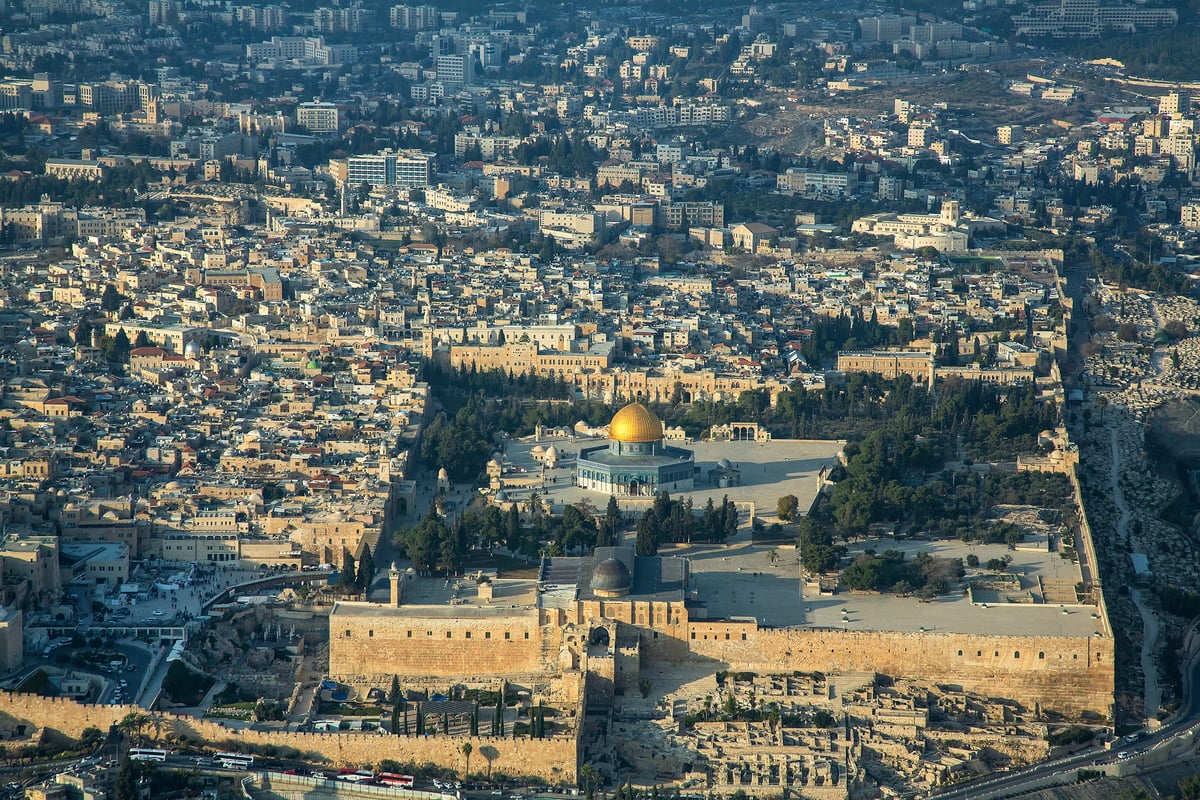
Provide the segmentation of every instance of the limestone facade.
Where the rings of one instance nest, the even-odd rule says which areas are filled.
[[[1112,637],[1074,637],[764,628],[752,620],[690,620],[684,603],[616,599],[575,601],[566,608],[507,607],[485,617],[446,617],[446,609],[411,606],[370,613],[367,604],[339,604],[340,608],[363,606],[351,614],[334,612],[331,616],[330,671],[337,678],[401,675],[471,676],[560,670],[565,666],[586,670],[592,630],[614,623],[620,640],[636,640],[641,664],[699,659],[715,664],[714,668],[775,674],[784,671],[867,672],[955,685],[980,694],[1010,698],[1029,708],[1051,709],[1069,716],[1109,716],[1114,692],[1114,647]]]
[[[575,784],[577,780],[577,739],[575,735],[543,739],[519,738],[430,736],[426,737],[382,736],[377,733],[308,733],[235,730],[210,721],[186,716],[152,714],[145,733],[160,742],[181,736],[204,740],[216,749],[249,751],[266,746],[296,748],[305,760],[340,767],[374,766],[386,758],[403,763],[434,763],[458,769],[463,764],[462,743],[471,741],[475,755],[474,770],[501,772],[510,775],[537,777],[551,784]],[[25,726],[25,735],[36,734],[36,729],[46,728],[76,740],[89,725],[105,731],[131,713],[145,713],[137,706],[79,704],[70,700],[4,692],[0,694],[0,733],[10,740],[19,726]]]

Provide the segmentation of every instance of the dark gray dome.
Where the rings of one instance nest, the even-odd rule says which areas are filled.
[[[631,584],[631,573],[624,563],[614,558],[609,558],[598,563],[593,570],[591,585],[593,591],[616,591],[629,589]]]

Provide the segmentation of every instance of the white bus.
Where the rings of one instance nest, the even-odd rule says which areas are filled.
[[[224,768],[229,769],[248,770],[252,768],[254,761],[254,756],[250,754],[227,752],[216,753],[213,759],[215,763]]]
[[[141,748],[135,747],[128,750],[128,756],[131,760],[165,762],[168,753],[165,749],[149,748]]]

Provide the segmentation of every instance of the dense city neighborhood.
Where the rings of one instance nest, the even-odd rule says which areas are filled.
[[[695,3],[242,4],[189,0],[13,0],[0,14],[0,799],[426,800],[974,797],[1199,798],[1200,428],[1200,142],[1196,12],[1185,4],[1058,2],[819,3],[705,7]]]

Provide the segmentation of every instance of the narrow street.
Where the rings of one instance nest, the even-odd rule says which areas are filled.
[[[1153,611],[1142,602],[1139,590],[1134,589],[1131,597],[1141,616],[1143,624],[1143,639],[1140,656],[1144,679],[1143,712],[1147,719],[1155,719],[1161,704],[1161,691],[1158,681],[1154,653],[1159,633],[1159,625]],[[1121,464],[1118,432],[1115,427],[1110,429],[1111,463],[1110,481],[1113,500],[1120,514],[1117,525],[1117,539],[1126,543],[1132,552],[1136,545],[1130,538],[1129,524],[1131,515],[1126,505],[1120,485]]]
[[[1143,624],[1143,641],[1141,651],[1141,664],[1145,675],[1144,708],[1147,719],[1154,719],[1161,704],[1161,691],[1158,683],[1154,652],[1159,634],[1159,623],[1153,611],[1143,603],[1139,589],[1133,589],[1132,599],[1141,616]]]

